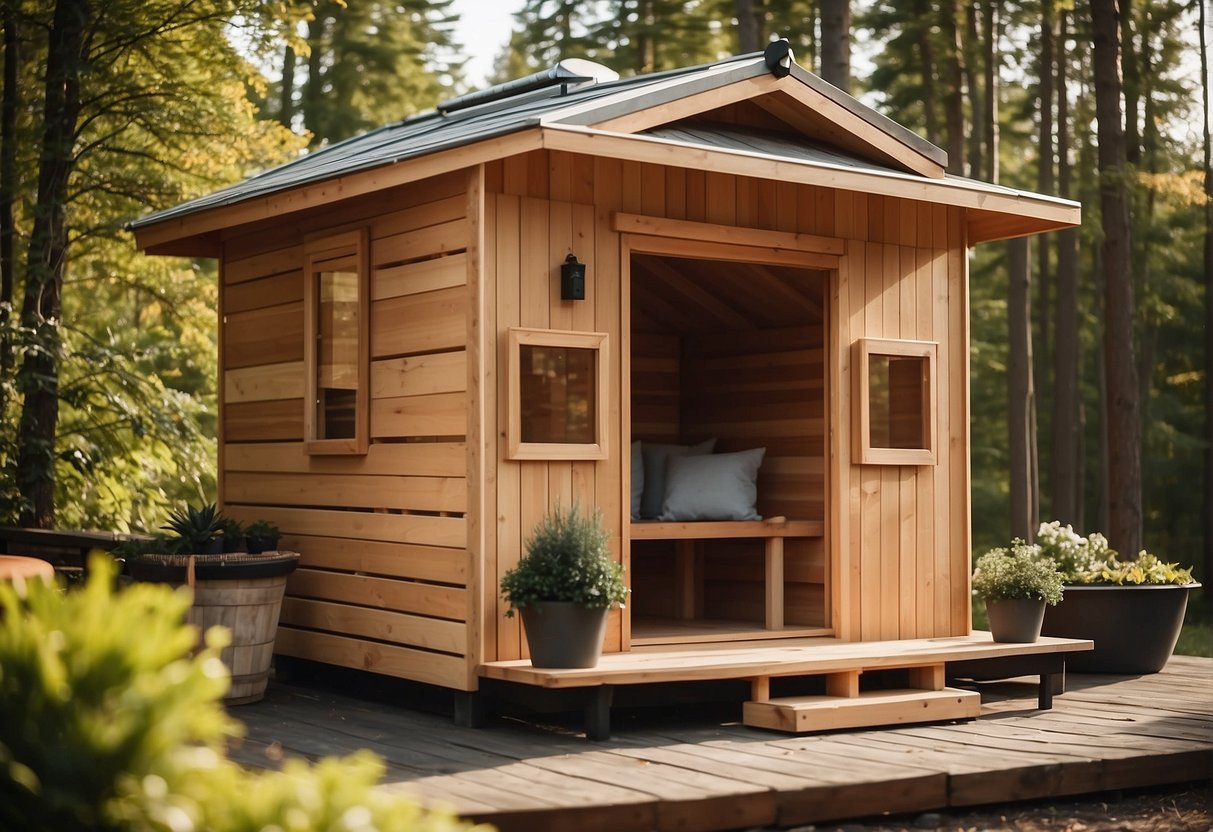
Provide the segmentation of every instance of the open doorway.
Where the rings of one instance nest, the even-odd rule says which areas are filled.
[[[630,256],[630,439],[646,443],[712,448],[718,454],[766,448],[757,477],[757,511],[765,520],[814,521],[819,529],[825,518],[826,379],[825,368],[827,271],[797,266],[632,252]],[[783,563],[779,587],[770,587],[771,572],[764,572],[764,540],[754,537],[695,539],[694,523],[685,524],[682,539],[643,539],[662,496],[651,493],[651,470],[640,519],[633,519],[632,552],[631,644],[636,645],[728,641],[831,634],[828,562],[823,536],[795,536],[781,541]],[[781,607],[781,625],[772,629],[768,613],[772,591]]]

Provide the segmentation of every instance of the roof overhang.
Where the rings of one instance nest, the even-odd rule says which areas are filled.
[[[138,247],[151,254],[215,257],[219,252],[221,230],[286,215],[527,152],[544,149],[729,174],[907,199],[968,209],[968,244],[972,244],[1060,230],[1080,224],[1082,208],[1077,202],[951,176],[935,177],[885,168],[861,168],[734,149],[707,146],[547,119],[543,125],[531,125],[517,132],[268,194],[158,221],[136,223],[134,230]]]

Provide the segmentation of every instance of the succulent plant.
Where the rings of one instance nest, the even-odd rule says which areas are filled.
[[[214,541],[222,539],[225,519],[213,502],[200,507],[185,505],[173,512],[167,524],[161,528],[176,535],[176,543],[182,552],[202,552],[214,547]]]

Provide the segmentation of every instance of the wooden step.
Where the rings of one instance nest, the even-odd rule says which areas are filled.
[[[950,688],[938,690],[902,689],[860,692],[857,696],[812,696],[784,697],[761,701],[746,701],[743,711],[743,723],[748,726],[795,733],[974,718],[980,715],[980,693]]]

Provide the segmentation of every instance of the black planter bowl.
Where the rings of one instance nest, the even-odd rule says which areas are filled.
[[[1093,651],[1066,654],[1066,669],[1073,672],[1138,675],[1158,672],[1165,666],[1173,651],[1182,628],[1190,588],[1200,587],[1200,583],[1185,585],[1066,585],[1062,603],[1046,609],[1042,631],[1045,636],[1088,639],[1095,641]]]

